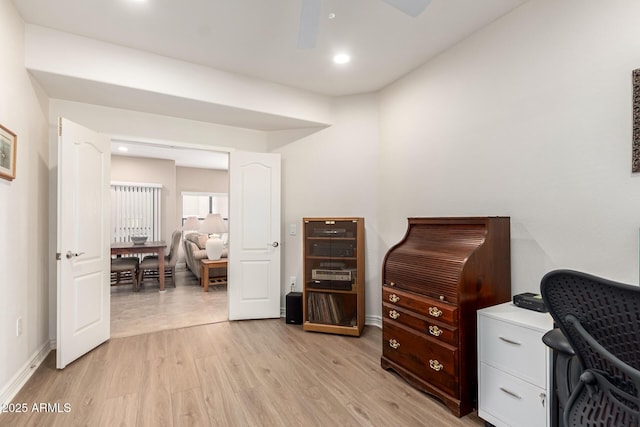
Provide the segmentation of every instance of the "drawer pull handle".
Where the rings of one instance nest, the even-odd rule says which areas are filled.
[[[521,343],[511,340],[507,338],[500,336],[499,339],[510,344],[517,345],[521,345]]]
[[[391,281],[392,282],[389,282],[388,286],[393,287],[395,286],[395,282]]]
[[[400,313],[399,313],[395,310],[390,310],[389,313],[389,317],[395,320],[396,319],[400,317]]]
[[[394,349],[398,349],[400,347],[400,343],[396,340],[394,339],[390,339],[389,342],[389,346]]]
[[[443,330],[434,325],[430,325],[429,328],[429,333],[434,336],[438,337],[442,334]]]
[[[441,310],[436,307],[432,307],[434,306],[428,308],[429,314],[433,317],[440,317],[443,313]]]
[[[500,390],[509,395],[513,397],[518,399],[522,399],[521,396],[520,396],[513,392],[509,390],[502,387],[500,387]]]
[[[398,303],[396,302],[400,301],[400,297],[395,294],[391,294],[390,296],[389,294],[389,301],[393,303]]]
[[[430,359],[429,362],[430,368],[436,371],[441,371],[444,367],[439,361],[434,359]]]

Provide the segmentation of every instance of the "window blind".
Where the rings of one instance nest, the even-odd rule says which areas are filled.
[[[112,211],[111,218],[111,242],[123,242],[130,241],[130,236],[147,236],[149,241],[161,240],[161,198],[162,186],[158,184],[128,183],[111,183],[111,207]]]

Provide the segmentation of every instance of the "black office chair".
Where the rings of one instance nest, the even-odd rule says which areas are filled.
[[[556,381],[560,390],[568,390],[568,399],[559,405],[564,408],[560,414],[564,427],[585,426],[609,426],[613,427],[640,426],[640,321],[640,288],[616,282],[579,272],[568,270],[557,270],[546,274],[541,281],[541,295],[552,317],[574,352],[580,366],[579,378],[574,384],[569,373],[556,371]],[[549,333],[543,341],[554,341],[553,333]]]

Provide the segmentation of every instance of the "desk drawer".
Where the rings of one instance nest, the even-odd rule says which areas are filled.
[[[458,309],[456,305],[450,304],[437,300],[409,292],[405,292],[391,287],[383,286],[383,293],[382,298],[384,302],[408,309],[418,313],[422,313],[425,317],[430,318],[456,326],[458,323]]]
[[[391,320],[400,323],[417,331],[431,336],[435,339],[442,341],[451,345],[458,346],[458,329],[440,322],[430,319],[424,315],[413,312],[385,302],[383,302],[383,318]]]
[[[384,318],[383,323],[383,356],[397,363],[422,378],[430,382],[453,396],[458,396],[458,349],[445,343],[439,343],[423,334],[416,333]]]
[[[546,388],[546,349],[542,339],[543,333],[532,329],[517,326],[510,323],[485,316],[480,316],[478,326],[480,345],[480,352],[479,357],[481,361],[510,374],[514,375],[539,387]]]
[[[537,427],[546,426],[546,417],[548,400],[544,389],[535,386],[483,363],[480,363],[480,370],[478,414],[483,419],[488,414],[504,422],[504,425],[515,427]]]

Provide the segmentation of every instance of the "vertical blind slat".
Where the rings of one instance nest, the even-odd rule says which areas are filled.
[[[112,195],[111,199],[112,203],[112,220],[111,218],[112,227],[111,240],[114,242],[121,242],[130,241],[130,236],[143,235],[148,236],[149,240],[161,240],[160,221],[160,210],[161,206],[160,202],[161,188],[145,186],[131,185],[112,185],[111,188]]]

